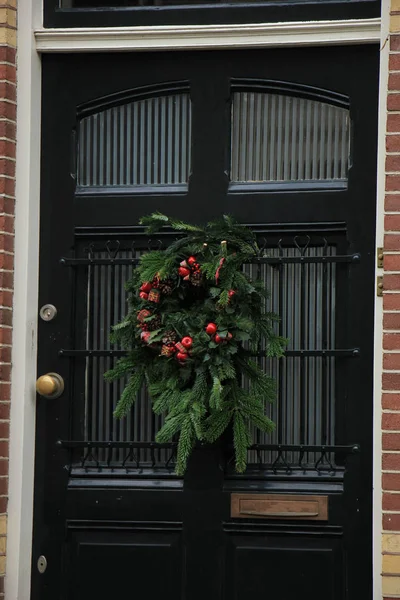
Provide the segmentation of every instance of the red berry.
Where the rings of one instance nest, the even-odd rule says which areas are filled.
[[[190,256],[187,260],[186,262],[187,262],[189,266],[194,266],[196,262],[196,258],[194,256]]]
[[[186,360],[188,356],[186,353],[184,353],[178,352],[176,355],[177,360],[182,361],[182,362]]]
[[[225,340],[217,334],[216,334],[214,338],[214,341],[218,344],[222,343]]]
[[[191,347],[193,343],[193,339],[189,336],[185,336],[181,341],[182,345],[187,349],[191,348]]]
[[[185,277],[190,275],[190,270],[188,268],[184,267],[179,267],[178,272],[180,276]]]
[[[148,343],[151,333],[148,331],[143,331],[141,334],[141,338],[143,342]]]
[[[233,337],[232,333],[228,332],[226,336],[226,338],[229,342]]]
[[[216,333],[217,329],[217,325],[214,323],[209,323],[206,327],[205,329],[206,333],[210,335],[214,335]]]
[[[141,291],[144,292],[148,293],[152,288],[152,284],[150,282],[146,282],[142,284],[140,288]]]
[[[147,293],[143,291],[141,291],[139,295],[141,299],[146,300],[148,299],[148,293]]]
[[[232,298],[236,293],[236,291],[232,289],[230,290],[229,290],[228,294],[229,298]]]

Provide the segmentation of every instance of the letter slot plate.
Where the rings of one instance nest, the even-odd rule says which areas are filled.
[[[231,518],[261,519],[308,520],[317,520],[324,521],[328,520],[328,496],[296,495],[257,494],[231,494]]]

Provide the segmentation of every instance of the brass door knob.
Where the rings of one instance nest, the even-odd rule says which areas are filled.
[[[38,378],[36,384],[36,390],[38,394],[46,398],[51,398],[49,399],[57,398],[63,393],[64,389],[64,380],[59,374],[55,373],[49,373]]]

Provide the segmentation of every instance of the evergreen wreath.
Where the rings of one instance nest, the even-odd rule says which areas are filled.
[[[114,416],[121,419],[129,412],[142,386],[146,384],[155,414],[165,414],[165,423],[156,436],[157,442],[162,443],[178,438],[176,471],[180,476],[184,473],[188,459],[197,440],[214,443],[228,427],[232,426],[237,472],[243,472],[246,467],[247,449],[252,444],[251,429],[255,426],[264,432],[271,432],[275,426],[266,414],[266,403],[275,399],[275,383],[252,358],[262,342],[267,357],[281,357],[287,341],[275,333],[274,326],[279,317],[265,309],[267,293],[262,281],[253,281],[243,272],[243,265],[260,255],[254,233],[228,216],[202,227],[169,218],[158,212],[140,219],[149,235],[167,226],[183,235],[163,250],[154,250],[143,254],[127,285],[129,310],[127,316],[113,328],[112,341],[120,344],[128,353],[105,376],[108,381],[130,376],[117,404]]]

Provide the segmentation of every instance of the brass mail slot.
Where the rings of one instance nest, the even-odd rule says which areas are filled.
[[[257,494],[231,494],[231,518],[240,518],[291,519],[308,520],[328,520],[328,496],[295,495]]]

